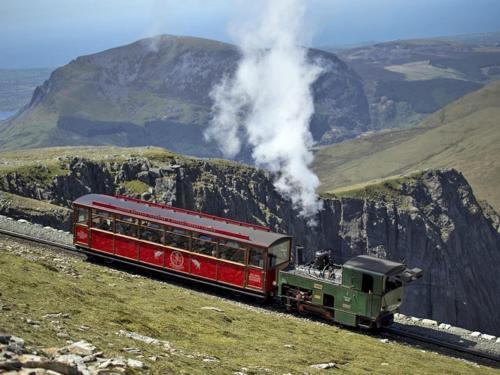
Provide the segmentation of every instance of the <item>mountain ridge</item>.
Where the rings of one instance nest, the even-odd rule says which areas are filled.
[[[215,145],[205,143],[202,134],[211,117],[210,89],[224,76],[229,76],[235,71],[240,55],[238,48],[226,43],[191,37],[166,36],[139,40],[131,44],[80,57],[53,72],[50,78],[35,90],[30,104],[14,118],[0,125],[0,147],[7,149],[60,145],[99,144],[123,146],[163,146],[180,152],[202,156],[221,156]],[[323,73],[313,85],[316,112],[311,123],[311,132],[317,141],[328,143],[332,141],[359,134],[369,129],[370,121],[367,102],[360,79],[347,65],[331,53],[312,49],[307,51],[310,59],[321,60],[324,67]]]

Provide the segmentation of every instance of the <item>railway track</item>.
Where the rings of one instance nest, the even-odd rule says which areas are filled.
[[[409,332],[392,326],[390,327],[383,328],[382,332],[405,339],[409,339],[415,341],[440,347],[441,348],[447,349],[451,352],[461,354],[465,354],[470,357],[466,358],[467,359],[477,358],[481,360],[480,362],[496,368],[500,368],[500,356],[495,354],[456,344],[412,332]]]
[[[467,359],[479,359],[480,362],[493,367],[500,368],[500,356],[493,353],[490,353],[472,348],[463,346],[434,338],[399,329],[393,326],[389,327],[383,328],[381,332],[386,335],[398,337],[407,341],[414,341],[439,347],[439,348],[446,349],[453,353],[458,354],[467,355]],[[63,244],[53,241],[42,239],[32,236],[16,232],[3,229],[0,229],[0,234],[19,239],[57,248],[66,252],[70,252],[75,254],[88,255],[87,253],[71,245]],[[130,262],[123,262],[124,264],[135,265]],[[105,260],[108,257],[102,256]]]

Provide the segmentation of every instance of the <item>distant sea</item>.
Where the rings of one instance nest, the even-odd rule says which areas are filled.
[[[14,115],[17,111],[0,111],[0,121],[1,121],[5,119]]]

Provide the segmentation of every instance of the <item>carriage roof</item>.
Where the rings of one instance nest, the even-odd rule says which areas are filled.
[[[112,212],[144,218],[146,220],[159,221],[189,230],[194,230],[211,234],[220,237],[239,241],[263,247],[269,247],[279,240],[292,238],[290,236],[283,234],[271,232],[269,228],[206,214],[199,212],[182,209],[166,205],[162,205],[127,197],[96,194],[89,194],[81,197],[74,201],[74,204]]]

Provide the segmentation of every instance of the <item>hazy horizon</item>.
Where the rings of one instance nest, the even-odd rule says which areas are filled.
[[[215,0],[209,1],[187,0],[182,3],[171,0],[113,0],[77,0],[70,2],[59,0],[40,0],[34,3],[28,0],[5,0],[0,3],[0,43],[2,50],[0,57],[0,68],[39,68],[60,66],[79,56],[130,43],[142,38],[162,34],[185,35],[234,42],[231,30],[237,24],[246,22],[247,16],[255,11],[264,0],[258,0],[250,5],[242,0]],[[473,2],[462,0],[416,1],[406,0],[350,0],[309,0],[306,19],[307,33],[306,38],[311,46],[342,46],[402,39],[426,38],[500,31],[500,3],[493,0],[480,0]]]

